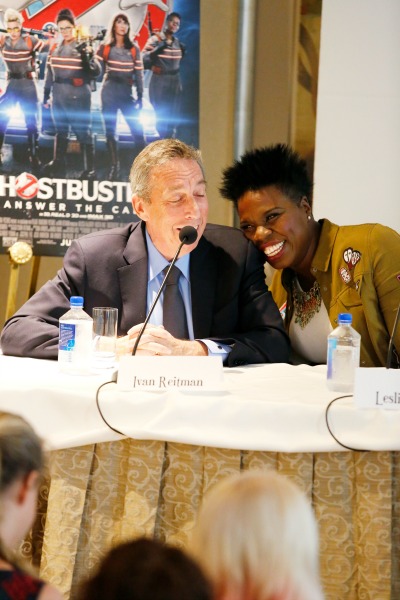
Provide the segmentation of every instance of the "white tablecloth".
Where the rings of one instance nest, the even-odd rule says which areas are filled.
[[[328,452],[342,449],[329,434],[325,421],[325,410],[329,401],[341,394],[330,392],[326,386],[326,366],[294,366],[283,364],[249,366],[224,370],[224,386],[217,392],[196,391],[134,392],[119,392],[113,383],[100,390],[100,403],[105,417],[117,429],[136,439],[160,440],[223,448],[291,452]],[[15,412],[24,416],[53,449],[58,449],[114,440],[121,437],[106,426],[98,413],[95,400],[97,387],[109,379],[109,374],[86,376],[72,376],[61,374],[56,361],[50,361],[4,356],[0,356],[0,409]],[[332,406],[330,416],[331,427],[337,437],[347,445],[357,448],[376,450],[400,450],[400,412],[374,409],[356,409],[352,397],[339,401]]]

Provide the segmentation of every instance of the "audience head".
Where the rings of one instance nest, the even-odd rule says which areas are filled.
[[[319,581],[317,525],[310,506],[300,489],[284,477],[274,472],[260,472],[250,471],[229,477],[217,484],[206,497],[193,533],[192,546],[193,552],[213,584],[216,600],[322,600]]]
[[[32,428],[23,418],[16,415],[0,413],[0,552],[0,556],[7,561],[8,551],[13,551],[29,530],[36,515],[36,510],[38,487],[44,460],[42,442]]]
[[[212,600],[211,587],[197,564],[180,549],[149,539],[141,538],[136,540],[121,544],[110,551],[100,564],[97,571],[82,587],[81,600]]]
[[[304,196],[311,205],[313,183],[308,173],[306,163],[299,155],[286,145],[281,144],[255,149],[247,152],[231,166],[223,170],[223,178],[220,192],[223,197],[232,201],[237,205],[241,197],[248,191],[257,191],[270,186],[274,186],[289,199],[297,204]]]

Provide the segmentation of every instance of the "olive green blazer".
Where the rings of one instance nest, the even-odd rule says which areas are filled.
[[[361,335],[361,348],[360,365],[369,367],[385,366],[390,335],[392,332],[397,309],[400,303],[400,236],[396,231],[378,224],[366,224],[350,226],[338,226],[323,218],[321,233],[317,249],[312,262],[311,270],[320,286],[322,299],[327,310],[332,326],[336,327],[338,313],[349,312],[353,315],[353,326]],[[285,269],[274,273],[270,289],[283,317],[288,331],[293,311],[291,284],[294,274],[291,269]],[[395,338],[396,360],[400,354],[400,325]]]

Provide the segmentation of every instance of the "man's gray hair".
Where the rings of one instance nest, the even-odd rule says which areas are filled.
[[[200,151],[194,147],[190,146],[179,140],[175,139],[162,139],[151,143],[142,150],[135,159],[132,165],[130,173],[130,181],[132,193],[138,196],[147,202],[150,202],[151,190],[151,176],[153,169],[162,165],[173,159],[185,159],[197,162],[204,176],[204,169]]]

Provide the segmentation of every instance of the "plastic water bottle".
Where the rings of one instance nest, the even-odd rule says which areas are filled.
[[[83,309],[84,301],[81,296],[72,296],[70,299],[70,310],[59,319],[59,338],[58,361],[61,372],[73,374],[88,374],[90,370],[93,330],[93,320]]]
[[[352,315],[348,313],[340,313],[338,317],[338,326],[328,336],[327,363],[327,385],[330,390],[341,392],[352,392],[354,384],[355,368],[359,366],[360,360],[360,343],[361,337],[359,333],[352,328]]]

